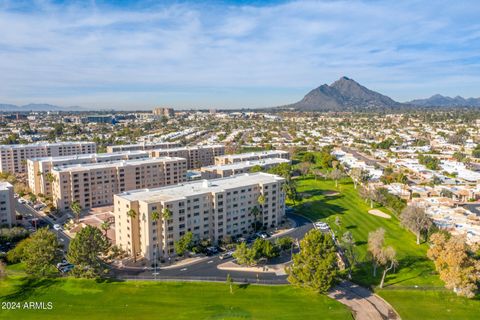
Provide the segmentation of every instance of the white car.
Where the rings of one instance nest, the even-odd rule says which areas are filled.
[[[56,231],[58,231],[62,230],[62,228],[60,224],[54,224],[53,227]]]
[[[22,204],[26,204],[27,202],[28,201],[22,198],[20,198],[19,197],[18,202]]]
[[[37,204],[32,207],[36,210],[41,210],[46,207],[45,206],[44,204]]]
[[[314,225],[315,228],[323,231],[327,231],[331,229],[330,228],[327,223],[323,222],[315,222]]]

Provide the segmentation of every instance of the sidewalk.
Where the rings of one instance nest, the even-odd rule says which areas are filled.
[[[399,316],[390,304],[367,289],[348,281],[345,281],[332,288],[328,296],[349,307],[352,311],[356,320],[369,320],[400,319]]]
[[[251,266],[253,267],[239,265],[232,261],[231,261],[219,265],[216,267],[220,270],[231,271],[256,272],[254,273],[274,273],[278,276],[286,275],[285,268],[290,262],[280,264],[260,266]]]
[[[174,269],[179,267],[191,265],[200,262],[211,259],[211,257],[205,256],[200,256],[198,257],[187,258],[170,264],[158,264],[158,270],[165,270]],[[116,261],[112,264],[118,268],[126,270],[154,270],[154,268],[149,266],[138,266],[134,265],[130,257],[121,261]],[[140,260],[135,263],[137,264],[141,264],[143,260]]]

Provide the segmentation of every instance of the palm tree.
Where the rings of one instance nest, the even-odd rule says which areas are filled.
[[[80,216],[82,209],[82,208],[79,203],[80,202],[75,201],[71,203],[70,208],[74,214],[76,219],[77,224],[79,221]]]
[[[110,228],[111,224],[111,222],[107,220],[107,221],[102,222],[100,226],[100,227],[104,232],[105,239],[107,239],[107,233]]]
[[[158,235],[158,220],[160,219],[160,215],[158,211],[154,211],[152,212],[151,213],[151,217],[152,219],[155,223],[155,228],[157,236],[157,241],[155,245],[155,260],[154,258],[155,266],[155,271],[156,273],[156,268],[158,257],[159,238],[161,238]]]
[[[133,221],[136,217],[137,216],[137,212],[133,209],[131,209],[126,212],[128,218],[129,216],[130,220],[130,226],[132,233],[133,231]],[[132,254],[134,258],[134,262],[136,262],[136,254],[133,249],[133,242],[132,244]]]
[[[256,206],[255,206],[251,209],[251,213],[254,217],[254,230],[256,233],[257,229],[257,223],[260,212],[259,208]]]
[[[263,213],[264,207],[266,200],[265,196],[262,194],[258,197],[257,202],[259,203],[260,207],[260,217],[262,225],[263,225]]]
[[[167,227],[168,219],[169,221],[172,217],[172,212],[168,207],[164,207],[162,211],[163,226],[164,234],[164,244],[165,250],[168,254],[168,250],[167,231]]]
[[[46,179],[49,183],[53,183],[55,180],[55,176],[50,172],[48,172],[45,177]]]

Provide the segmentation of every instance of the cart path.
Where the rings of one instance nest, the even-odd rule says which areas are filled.
[[[351,309],[355,319],[358,320],[375,320],[396,319],[400,319],[398,314],[391,305],[381,298],[367,289],[348,281],[344,281],[331,289],[328,296],[347,306]]]

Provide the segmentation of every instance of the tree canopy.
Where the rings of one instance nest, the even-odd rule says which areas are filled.
[[[338,272],[336,249],[334,242],[330,236],[312,228],[305,236],[300,245],[300,252],[293,255],[293,264],[287,269],[288,281],[294,285],[309,288],[316,292],[323,293],[327,292],[333,284]]]
[[[102,262],[99,255],[106,253],[110,245],[108,240],[103,235],[100,229],[92,226],[88,225],[77,233],[74,239],[70,243],[67,257],[68,257],[69,262],[75,265],[71,273],[77,277],[94,278],[101,276],[103,272]]]

